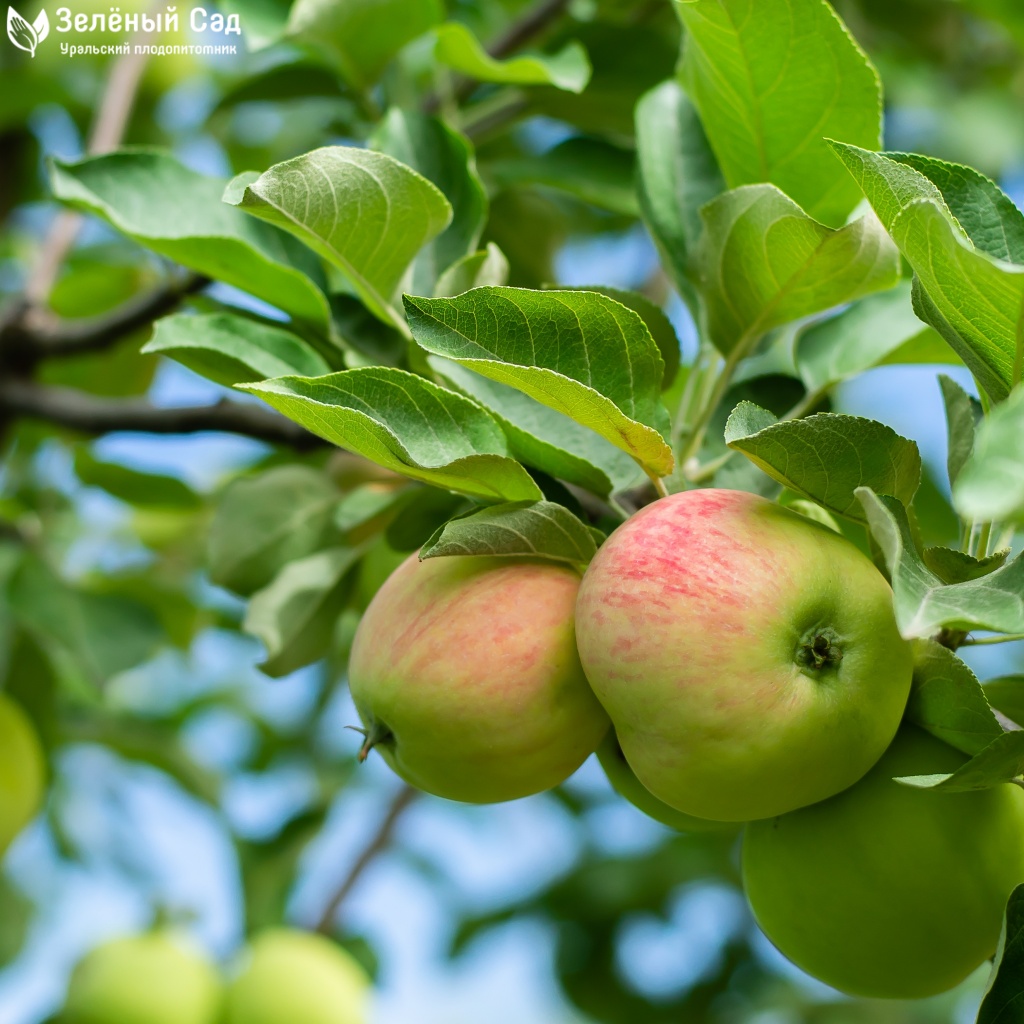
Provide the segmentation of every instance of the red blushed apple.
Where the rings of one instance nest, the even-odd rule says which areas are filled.
[[[586,572],[577,601],[577,644],[587,677],[614,724],[625,757],[642,784],[662,802],[696,817],[733,821],[771,817],[826,798],[855,783],[879,759],[896,732],[909,693],[913,652],[896,628],[889,585],[868,558],[838,534],[798,514],[750,493],[708,489],[676,494],[649,505],[621,526],[605,543]]]
[[[450,799],[478,803],[499,802],[529,795],[555,786],[575,771],[597,746],[609,728],[609,720],[590,689],[579,662],[574,635],[574,607],[581,577],[571,568],[548,562],[469,556],[442,557],[420,561],[414,553],[391,576],[375,595],[358,627],[350,662],[350,690],[371,744],[400,776],[419,789]]]

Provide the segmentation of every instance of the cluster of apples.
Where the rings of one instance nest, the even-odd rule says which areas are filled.
[[[925,997],[956,985],[995,952],[1006,898],[1024,876],[1024,790],[1011,786],[949,795],[903,786],[895,777],[952,772],[967,757],[909,723],[901,723],[912,681],[913,650],[896,629],[889,585],[870,560],[838,533],[791,510],[745,492],[705,489],[664,497],[632,516],[605,542],[583,576],[551,561],[472,556],[406,560],[380,588],[359,625],[350,662],[350,688],[367,736],[361,757],[375,748],[406,782],[443,798],[480,803],[505,801],[545,790],[565,780],[595,749],[615,788],[651,816],[685,832],[744,826],[743,877],[751,909],[766,934],[789,959],[819,979],[852,995],[900,998]]]
[[[226,985],[215,965],[177,933],[165,930],[113,940],[90,952],[73,971],[64,1008],[56,1018],[59,1024],[299,1024],[367,1024],[369,980],[363,968],[340,947],[323,937],[291,929],[271,929],[257,936],[242,956],[235,978]]]

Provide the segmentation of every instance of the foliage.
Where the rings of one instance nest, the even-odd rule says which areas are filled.
[[[657,496],[707,484],[764,493],[845,532],[872,553],[893,584],[897,621],[920,655],[908,717],[973,758],[957,773],[901,781],[949,790],[1000,785],[1024,776],[1020,675],[982,685],[955,651],[966,645],[1024,637],[1024,555],[1012,543],[1024,515],[1024,215],[995,182],[1019,156],[975,145],[968,100],[1013,139],[1010,74],[1024,44],[1024,22],[1012,3],[836,0],[541,3],[536,9],[511,0],[294,0],[292,6],[234,0],[254,52],[230,65],[178,69],[215,97],[198,127],[166,128],[168,82],[155,59],[142,80],[124,146],[64,160],[40,151],[40,122],[58,109],[81,136],[109,68],[101,61],[45,65],[48,43],[3,55],[0,283],[7,305],[0,313],[0,686],[27,707],[47,745],[56,776],[45,824],[69,861],[82,860],[60,796],[62,752],[90,743],[157,770],[209,807],[233,834],[250,931],[281,922],[308,852],[339,795],[365,784],[352,775],[353,754],[321,741],[327,709],[340,697],[354,626],[376,588],[403,555],[521,554],[584,566],[614,527]],[[463,918],[451,954],[516,918],[542,919],[556,937],[558,980],[567,999],[596,1022],[736,1021],[766,1010],[809,1021],[937,1021],[945,1009],[839,1006],[776,974],[757,952],[749,920],[731,934],[718,962],[667,999],[646,993],[617,964],[625,927],[639,914],[662,920],[687,886],[737,884],[729,837],[660,836],[650,850],[627,855],[586,848],[566,874],[518,905]],[[118,690],[211,634],[263,644],[262,672],[276,678],[314,665],[316,698],[290,726],[264,716],[226,685],[137,715],[117,705]],[[940,384],[949,433],[948,482],[937,487],[915,443],[879,421],[830,411],[841,386],[880,365],[945,363],[974,375],[977,400],[947,376]],[[249,465],[207,486],[123,465],[93,439],[119,433],[233,432],[263,443]],[[234,771],[268,777],[283,764],[301,764],[312,794],[267,836],[233,828],[223,797]],[[564,241],[597,245],[632,233],[653,239],[661,264],[576,288]],[[31,270],[44,244],[29,213],[41,200],[90,218],[52,288]],[[211,768],[187,741],[188,725],[215,710],[245,724],[253,742],[235,769]],[[83,500],[100,492],[118,511],[124,559],[82,566]],[[1008,940],[979,1021],[998,1021],[1020,996],[1018,895],[1008,907]],[[209,383],[210,404],[182,410],[154,401],[153,374],[170,359]],[[897,124],[921,92],[938,108],[955,92],[958,115],[918,147]],[[25,932],[23,899],[4,883],[1,959],[14,956]],[[580,824],[608,799],[567,785],[554,795]],[[186,155],[198,140],[216,149],[220,175]],[[883,80],[897,138],[881,153]],[[340,917],[324,927],[355,943]],[[269,111],[275,130],[252,129]]]

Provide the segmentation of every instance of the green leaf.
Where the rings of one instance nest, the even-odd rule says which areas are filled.
[[[434,295],[438,297],[450,297],[478,287],[491,286],[501,286],[507,284],[509,273],[509,262],[498,246],[490,241],[485,249],[471,254],[460,259],[447,268],[438,279],[434,289]]]
[[[310,346],[291,332],[230,313],[216,313],[203,315],[176,314],[156,321],[153,336],[142,349],[143,354],[162,354],[174,359],[200,375],[226,386],[255,379],[295,374],[314,376],[331,372],[327,362]]]
[[[882,551],[892,579],[896,620],[903,636],[909,638],[931,636],[943,627],[958,630],[982,629],[1014,634],[1024,632],[1024,556],[981,578],[948,586],[923,563],[916,550],[907,512],[902,503],[889,496],[879,496],[867,488],[858,488],[857,495],[864,507],[871,532]]]
[[[487,217],[487,196],[476,170],[472,147],[468,140],[439,119],[392,107],[370,140],[373,148],[394,157],[429,180],[445,195],[453,210],[452,223],[420,251],[414,262],[411,289],[418,291],[432,291],[441,273],[456,261],[475,251]]]
[[[375,533],[404,507],[416,491],[404,486],[398,488],[377,483],[371,483],[357,487],[345,494],[334,510],[333,521],[335,528],[352,542],[359,542],[369,534]]]
[[[911,167],[932,182],[941,194],[947,208],[959,225],[978,249],[1000,260],[1024,265],[1024,216],[1005,193],[991,180],[972,168],[922,155],[890,152],[885,154],[888,159]]]
[[[34,907],[30,900],[4,876],[0,876],[0,968],[5,967],[17,958],[28,938],[32,924]]]
[[[404,296],[408,317],[415,340],[427,351],[453,360],[488,378],[512,386],[591,429],[634,457],[648,472],[663,476],[671,472],[675,460],[667,442],[668,416],[659,396],[665,365],[641,316],[605,296],[581,291],[534,291],[510,288],[480,288],[457,297],[433,299]]]
[[[588,527],[566,508],[552,501],[509,503],[471,512],[450,521],[436,531],[422,548],[420,558],[467,555],[520,556],[536,557],[569,563],[576,566],[586,566],[596,553],[597,547]]]
[[[597,207],[628,217],[638,217],[639,209],[634,182],[635,156],[632,151],[601,139],[577,137],[571,138],[540,154],[491,162],[488,169],[496,182],[504,186],[528,184],[539,184],[563,191]]]
[[[772,328],[824,311],[870,293],[895,287],[899,279],[899,255],[876,217],[867,215],[836,231],[812,219],[774,185],[750,185],[721,194],[700,210],[705,229],[697,254],[708,311],[710,339],[725,354],[749,344]]]
[[[234,481],[225,489],[216,506],[208,540],[208,559],[211,579],[214,583],[246,596],[267,585],[286,564],[312,553],[332,540],[331,519],[341,495],[329,477],[321,471],[298,464],[275,466],[255,477],[244,477]]]
[[[590,79],[591,67],[586,51],[580,43],[572,41],[555,54],[524,54],[502,61],[492,58],[468,28],[459,22],[450,21],[438,27],[435,55],[439,62],[476,80],[514,85],[549,85],[575,93],[582,92]]]
[[[970,457],[974,449],[976,430],[982,416],[981,405],[951,378],[945,375],[938,375],[946,414],[948,451],[947,458],[947,471],[951,486],[955,484],[964,465]]]
[[[832,145],[866,195],[916,275],[914,285],[915,312],[943,336],[995,402],[1005,398],[1015,381],[1015,365],[1019,370],[1020,350],[1024,319],[1024,266],[1003,262],[976,248],[954,219],[938,187],[928,178],[900,160],[837,143]]]
[[[1008,900],[994,964],[975,1024],[1010,1024],[1024,1016],[1024,883],[1014,889]]]
[[[363,91],[376,82],[392,58],[408,43],[431,29],[443,19],[443,9],[439,0],[296,0],[289,15],[286,33],[293,40],[306,44],[320,53],[356,88]]]
[[[518,460],[558,479],[572,483],[602,497],[637,484],[642,475],[633,459],[597,434],[557,411],[539,403],[521,391],[481,376],[449,360],[431,355],[429,364],[452,386],[485,406],[499,422],[508,438],[511,451]]]
[[[681,293],[687,300],[694,315],[698,315],[691,262],[702,230],[699,209],[724,190],[726,186],[694,107],[677,82],[670,79],[644,95],[636,106],[637,184],[643,218],[663,253],[664,261]]]
[[[978,753],[1004,732],[989,704],[984,690],[969,667],[950,650],[932,639],[915,641],[915,656],[913,684],[905,716],[909,720],[962,752],[973,755]]]
[[[1007,399],[991,410],[978,429],[973,452],[965,462],[955,482],[953,493],[954,507],[968,520],[987,522],[1008,520],[1024,526],[1024,387],[1018,387]]]
[[[266,648],[267,658],[259,667],[268,676],[281,677],[320,659],[327,653],[338,617],[347,601],[350,582],[349,573],[362,554],[358,549],[338,547],[325,550],[285,565],[269,585],[252,596],[243,625],[245,631],[259,638]]]
[[[1024,726],[1024,676],[1019,675],[1001,676],[988,681],[983,686],[987,699],[992,707],[1015,724]]]
[[[33,558],[25,561],[11,582],[10,600],[15,618],[51,650],[55,647],[72,659],[77,668],[97,686],[103,685],[113,676],[144,661],[155,653],[163,638],[158,620],[152,612],[139,602],[117,596],[95,593],[68,585],[40,561]]]
[[[762,182],[773,183],[816,219],[836,227],[842,224],[860,198],[830,156],[824,137],[836,138],[872,149],[881,144],[881,88],[876,70],[825,0],[770,0],[754,4],[746,0],[688,0],[676,6],[687,32],[681,69],[682,82],[697,107],[722,171],[730,187]]]
[[[251,214],[291,232],[340,270],[361,300],[380,319],[404,331],[404,324],[391,303],[402,276],[422,247],[441,233],[451,221],[452,208],[438,188],[415,171],[384,153],[331,145],[275,165],[254,180],[243,176],[229,185],[225,200]]]
[[[870,419],[846,415],[824,413],[797,420],[777,421],[771,413],[745,400],[737,405],[726,424],[725,439],[729,447],[742,452],[757,466],[785,486],[813,500],[831,512],[858,521],[864,521],[864,514],[856,496],[857,488],[868,487],[886,494],[894,494],[909,504],[919,486],[921,475],[921,459],[916,443],[902,437],[886,425]]]
[[[672,324],[661,307],[639,292],[597,285],[587,285],[582,289],[606,295],[637,313],[645,323],[662,357],[665,368],[661,386],[664,391],[671,386],[678,372],[681,358],[680,341]]]
[[[981,559],[969,555],[957,549],[938,546],[924,548],[922,555],[924,564],[944,582],[948,584],[964,582],[968,580],[978,579],[990,573],[1004,564],[1009,553],[1008,549],[996,552]]]
[[[391,470],[432,485],[493,502],[540,499],[541,493],[524,469],[509,456],[508,444],[497,422],[478,403],[402,370],[380,367],[365,367],[316,378],[288,377],[242,386],[319,436]]]
[[[177,478],[143,472],[115,463],[104,462],[95,458],[87,448],[81,447],[75,450],[75,474],[84,486],[100,488],[120,500],[134,506],[183,509],[197,509],[201,504],[201,499],[189,486]]]
[[[315,282],[322,277],[314,257],[282,232],[247,218],[221,201],[224,182],[194,172],[160,150],[128,149],[71,163],[51,162],[51,185],[55,197],[64,204],[100,216],[118,230],[152,250],[202,274],[244,290],[325,332],[329,318],[326,298]]]
[[[800,375],[810,392],[822,391],[878,365],[901,362],[903,357],[913,357],[914,350],[929,336],[933,339],[932,346],[947,349],[941,339],[918,319],[912,309],[910,281],[903,281],[894,288],[862,299],[838,315],[810,326],[800,333],[796,343],[795,358]],[[930,357],[929,362],[940,361]]]
[[[896,778],[901,783],[918,788],[948,792],[966,792],[986,789],[1009,782],[1024,773],[1024,731],[1002,733],[990,742],[978,753],[956,771],[950,774],[924,775]]]

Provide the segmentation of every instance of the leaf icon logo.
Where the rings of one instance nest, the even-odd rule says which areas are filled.
[[[29,53],[34,58],[36,47],[49,35],[49,22],[45,10],[40,12],[35,21],[32,25],[18,13],[14,8],[9,6],[7,20],[7,31],[9,38],[13,45]]]

